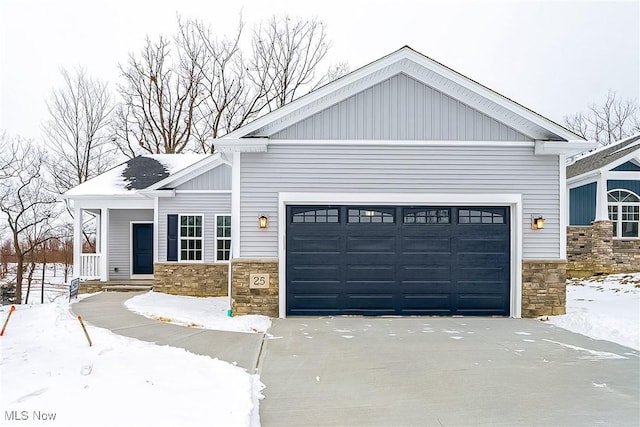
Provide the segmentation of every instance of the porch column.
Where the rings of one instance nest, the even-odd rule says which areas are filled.
[[[604,173],[600,173],[597,183],[596,206],[596,210],[595,221],[604,221],[609,220],[608,215],[608,208],[607,185],[607,178]]]
[[[98,249],[100,253],[100,281],[107,281],[109,276],[108,267],[108,238],[109,216],[109,208],[102,208],[99,219],[99,226],[97,225],[97,234],[100,236],[96,238],[100,243],[99,249]]]
[[[73,237],[73,271],[72,278],[80,278],[82,273],[81,268],[82,238],[82,209],[74,206],[74,214]]]

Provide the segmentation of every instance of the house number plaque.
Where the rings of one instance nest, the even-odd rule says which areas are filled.
[[[250,273],[250,289],[269,289],[269,274],[263,273]]]

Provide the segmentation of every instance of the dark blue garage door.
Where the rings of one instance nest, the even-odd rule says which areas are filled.
[[[332,206],[287,206],[286,293],[288,315],[329,315],[352,314],[375,315],[509,315],[510,257],[509,207]]]

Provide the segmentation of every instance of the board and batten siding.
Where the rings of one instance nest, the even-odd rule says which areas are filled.
[[[428,193],[449,194],[512,193],[523,194],[523,259],[564,259],[565,255],[560,253],[559,176],[559,156],[535,156],[532,147],[468,147],[452,146],[426,147],[363,145],[357,147],[345,145],[295,144],[282,144],[270,145],[266,153],[243,153],[241,159],[240,233],[241,257],[246,258],[278,258],[278,192],[367,193]],[[545,218],[545,230],[536,232],[529,227],[533,214],[542,214]],[[264,214],[269,216],[269,229],[258,230],[257,218]]]
[[[131,222],[143,221],[153,222],[154,217],[152,209],[110,209],[109,214],[108,257],[108,276],[110,280],[126,279],[130,279],[131,273]],[[117,273],[114,268],[118,268]]]
[[[512,141],[532,141],[527,136],[483,113],[413,78],[401,73],[352,96],[315,114],[271,135],[271,139],[292,139],[401,140]]]
[[[204,214],[204,262],[215,262],[215,215],[220,214],[231,215],[231,192],[227,193],[215,193],[211,194],[201,193],[183,194],[177,193],[175,197],[167,198],[159,198],[158,205],[158,262],[166,262],[167,256],[167,215],[172,214]]]
[[[231,168],[229,165],[223,164],[196,177],[176,187],[176,190],[231,190]]]

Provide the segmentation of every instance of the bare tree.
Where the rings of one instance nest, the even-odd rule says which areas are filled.
[[[115,134],[122,152],[131,157],[143,150],[152,153],[176,153],[184,151],[213,152],[210,140],[237,129],[265,112],[275,109],[316,87],[340,76],[347,70],[346,64],[338,64],[322,74],[318,68],[332,44],[328,42],[324,23],[318,19],[306,20],[274,17],[253,30],[250,55],[244,55],[241,48],[244,25],[241,18],[233,37],[217,37],[209,25],[197,20],[178,20],[178,30],[173,43],[162,36],[155,44],[148,39],[140,57],[131,55],[126,67],[120,66],[125,83],[118,87],[123,100],[116,113]]]
[[[269,111],[279,108],[302,94],[312,90],[316,81],[323,78],[317,78],[318,66],[325,57],[331,46],[326,34],[326,26],[323,22],[316,18],[309,20],[298,19],[294,20],[288,16],[278,17],[272,16],[267,22],[258,26],[253,32],[252,45],[252,58],[249,63],[251,81],[257,86],[262,86],[266,96],[265,103]]]
[[[43,126],[49,148],[54,154],[52,163],[54,171],[53,175],[57,189],[61,193],[106,171],[113,165],[115,149],[108,132],[108,125],[113,108],[110,94],[106,83],[88,76],[84,69],[78,69],[72,76],[64,67],[61,71],[64,82],[63,86],[52,91],[46,103],[50,117]]]
[[[22,284],[26,257],[43,243],[53,238],[51,220],[56,217],[56,200],[54,194],[49,188],[43,174],[46,157],[46,152],[29,141],[17,137],[10,140],[3,138],[0,142],[0,165],[5,177],[0,182],[0,210],[6,218],[6,225],[10,233],[17,265],[16,270],[16,291],[15,296],[17,304],[22,302]]]
[[[591,104],[586,113],[578,113],[564,117],[564,122],[566,127],[575,133],[587,139],[598,142],[600,145],[605,146],[611,143],[625,138],[640,132],[640,107],[637,100],[631,99],[623,100],[619,98],[615,92],[610,90],[607,94],[606,100],[601,104]]]
[[[153,153],[180,153],[186,149],[190,141],[194,125],[194,114],[201,98],[198,93],[201,77],[199,63],[201,55],[197,52],[185,51],[178,48],[172,57],[171,41],[161,35],[157,41],[153,41],[147,37],[145,45],[139,55],[131,54],[126,65],[119,65],[124,82],[117,86],[123,101],[116,114],[116,136],[126,155],[138,153],[140,149],[144,152]],[[201,46],[189,46],[199,50]]]
[[[258,115],[265,106],[266,93],[265,84],[255,85],[249,79],[248,70],[243,59],[240,42],[244,26],[241,18],[235,34],[232,38],[218,39],[212,32],[211,27],[200,21],[195,20],[179,21],[178,42],[182,49],[187,52],[203,53],[197,62],[202,78],[200,82],[200,93],[202,100],[198,107],[199,122],[193,131],[197,143],[197,152],[213,152],[213,147],[208,145],[208,140],[225,134],[236,129]]]

